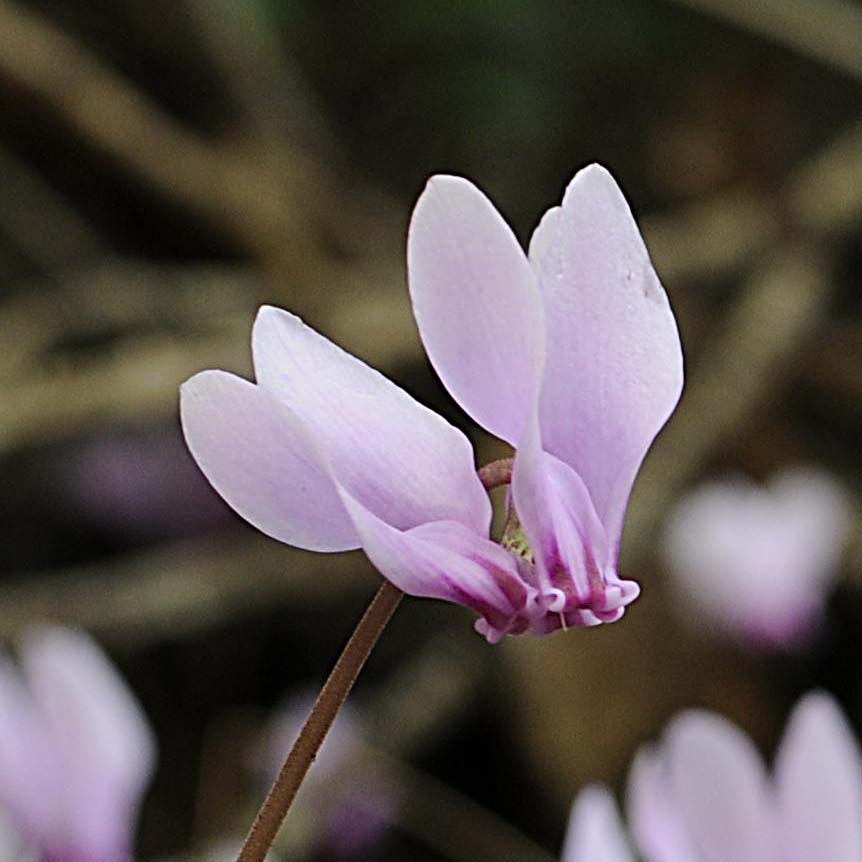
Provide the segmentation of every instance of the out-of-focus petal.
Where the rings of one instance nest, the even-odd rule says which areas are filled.
[[[834,477],[822,470],[806,466],[795,466],[774,475],[768,486],[780,509],[779,520],[784,527],[784,539],[792,545],[792,553],[797,562],[800,576],[805,578],[813,587],[819,587],[834,578],[845,544],[851,521],[851,506],[846,492]]]
[[[809,862],[820,859],[836,862],[858,862],[862,857],[862,764],[858,745],[850,728],[836,704],[824,694],[811,694],[802,700],[794,710],[775,761],[779,809],[780,862]]]
[[[83,858],[109,858],[128,851],[140,799],[151,776],[155,761],[155,739],[135,698],[98,646],[83,633],[59,628],[48,628],[27,633],[21,645],[21,662],[29,687],[46,720],[48,739],[54,740],[62,763],[55,765],[58,783],[54,788],[56,809],[56,847],[46,847],[47,852],[81,853]]]
[[[748,738],[730,722],[714,714],[692,711],[681,716],[672,723],[664,739],[663,747],[673,799],[678,808],[697,858],[717,862],[777,862],[774,844],[775,819],[764,766],[759,754]]]
[[[454,521],[430,522],[406,531],[398,530],[380,519],[343,489],[342,496],[362,541],[363,548],[375,567],[389,580],[406,593],[416,596],[449,600],[476,610],[487,622],[491,629],[481,629],[490,641],[499,640],[525,611],[530,600],[530,591],[520,578],[514,558],[498,545],[478,536],[463,525]]]
[[[40,714],[16,667],[5,656],[0,656],[0,800],[10,811],[19,827],[31,837],[37,837],[46,833],[50,827],[53,816],[54,801],[52,797],[55,756],[54,743]]]
[[[674,316],[626,201],[609,172],[596,164],[579,171],[567,188],[556,224],[556,238],[542,255],[540,285],[544,303],[547,348],[541,398],[540,423],[544,448],[574,468],[584,481],[611,542],[618,545],[625,508],[634,478],[646,451],[676,405],[683,383],[682,352]]]
[[[664,551],[674,583],[673,593],[685,614],[693,617],[698,628],[706,625],[738,639],[767,648],[794,648],[811,637],[821,617],[828,583],[835,576],[847,526],[847,505],[844,495],[831,477],[810,469],[797,469],[778,474],[766,488],[742,478],[705,484],[680,500],[670,518],[664,536]]]
[[[359,540],[332,481],[300,421],[271,393],[240,378],[222,371],[203,371],[181,386],[181,417],[187,444],[200,468],[218,493],[245,519],[271,537],[298,547],[321,551],[338,551],[359,547]]]
[[[262,307],[252,330],[255,373],[260,387],[276,396],[298,417],[339,483],[383,521],[402,530],[433,520],[455,520],[480,532],[487,532],[491,511],[489,499],[476,475],[472,449],[465,435],[440,416],[422,405],[388,379],[304,324],[298,317],[278,308]]]
[[[560,862],[632,862],[633,856],[626,839],[616,802],[606,787],[590,786],[581,791],[573,806]]]
[[[467,179],[442,175],[431,178],[415,206],[408,235],[408,277],[414,312],[426,352],[445,386],[466,412],[490,432],[516,446],[524,422],[535,401],[543,351],[543,331],[541,303],[533,270],[515,235],[487,197]]]
[[[631,768],[627,788],[626,803],[628,823],[636,845],[647,862],[700,862],[692,850],[680,818],[681,812],[669,786],[666,768],[659,751],[653,748],[645,748],[638,753]]]

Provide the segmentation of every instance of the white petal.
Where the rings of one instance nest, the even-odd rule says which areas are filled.
[[[581,170],[567,187],[560,214],[551,218],[556,221],[556,238],[542,256],[540,286],[544,301],[547,352],[542,390],[540,423],[544,448],[577,470],[587,486],[610,539],[618,543],[627,499],[637,470],[650,444],[675,407],[682,388],[682,353],[675,320],[665,293],[655,273],[628,204],[610,174],[597,164]]]
[[[465,178],[440,175],[430,179],[414,210],[408,236],[408,275],[413,308],[426,352],[447,389],[470,416],[492,433],[516,446],[525,418],[535,402],[543,348],[541,303],[533,270],[514,234],[487,197]]]
[[[615,799],[605,787],[591,786],[581,791],[573,806],[560,862],[633,862],[633,856],[627,842]]]
[[[681,816],[680,805],[674,797],[667,773],[667,764],[663,762],[659,749],[645,748],[638,752],[630,771],[626,795],[628,821],[632,835],[644,858],[650,862],[698,862],[698,858],[692,849]]]
[[[543,215],[532,235],[529,245],[528,255],[530,262],[537,274],[541,275],[541,264],[546,252],[556,243],[560,224],[560,218],[562,210],[562,206],[555,206],[548,209]]]
[[[424,407],[399,387],[304,324],[296,315],[266,306],[260,310],[253,332],[254,366],[259,385],[278,398],[296,415],[326,460],[335,478],[378,517],[401,530],[434,520],[454,520],[485,534],[490,524],[490,501],[475,473],[472,448],[464,435],[440,416]]]
[[[57,765],[57,784],[53,792],[63,794],[65,804],[58,814],[58,844],[77,849],[92,858],[129,849],[139,801],[150,779],[155,761],[155,741],[149,726],[134,696],[98,646],[83,633],[59,628],[48,628],[29,632],[21,646],[21,663],[29,686],[47,721],[48,729],[61,754],[62,762]]]
[[[820,859],[836,862],[858,862],[862,857],[862,762],[857,741],[837,705],[825,694],[812,694],[803,699],[794,711],[777,755],[776,768],[780,816],[781,860],[785,862],[809,862]]]
[[[181,387],[181,417],[186,440],[193,457],[214,488],[240,515],[269,536],[297,547],[321,551],[337,551],[359,547],[359,540],[333,483],[300,420],[271,393],[240,378],[222,371],[205,371],[194,376]]]
[[[57,761],[60,755],[42,716],[16,667],[4,656],[0,656],[0,800],[10,811],[20,829],[24,830],[36,840],[50,832],[56,806]]]
[[[682,715],[671,724],[664,741],[664,753],[667,758],[670,786],[692,845],[703,859],[718,862],[778,862],[774,855],[775,819],[764,766],[758,752],[748,738],[732,724],[719,716],[704,712],[689,712]]]

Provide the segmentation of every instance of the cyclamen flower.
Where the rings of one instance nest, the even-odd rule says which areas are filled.
[[[771,650],[801,646],[815,634],[822,619],[826,592],[835,578],[849,525],[849,505],[846,495],[834,479],[819,470],[795,468],[776,475],[765,488],[741,478],[704,485],[678,503],[669,521],[664,543],[674,594],[686,618],[701,628],[704,624],[738,641]]]
[[[348,355],[287,312],[264,306],[255,322],[252,340],[256,385],[221,371],[202,372],[183,385],[180,412],[191,452],[214,487],[238,513],[271,537],[309,550],[338,551],[361,547],[384,576],[406,593],[463,603],[480,614],[477,627],[492,643],[507,635],[617,620],[639,589],[616,572],[626,502],[643,456],[677,402],[682,386],[682,354],[674,318],[624,197],[608,172],[595,164],[576,174],[560,206],[548,210],[533,236],[528,256],[488,199],[466,179],[445,176],[432,177],[417,204],[408,236],[408,269],[411,295],[420,333],[431,360],[450,393],[474,420],[515,447],[510,515],[501,546],[489,540],[491,504],[474,470],[472,450],[464,435],[365,364]]]
[[[48,627],[28,633],[19,647],[20,673],[8,659],[0,658],[0,802],[7,812],[10,824],[32,850],[32,857],[50,862],[124,862],[131,858],[133,831],[140,801],[153,771],[155,747],[152,734],[133,696],[98,646],[82,632]]]
[[[759,753],[742,731],[720,716],[699,710],[685,713],[672,722],[659,746],[640,752],[630,774],[628,792],[629,823],[634,842],[644,862],[810,862],[821,859],[831,862],[858,862],[862,857],[862,763],[858,743],[837,705],[826,695],[815,693],[804,697],[794,710],[777,753],[773,775],[769,776]],[[613,798],[605,788],[590,787],[577,797],[562,862],[634,862]]]

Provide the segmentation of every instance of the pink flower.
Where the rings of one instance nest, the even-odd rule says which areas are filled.
[[[132,838],[138,807],[154,766],[154,743],[150,729],[131,693],[96,644],[83,633],[55,627],[28,632],[19,649],[21,672],[7,659],[0,658],[0,799],[14,827],[41,858],[55,862],[123,862],[131,857]]]
[[[835,578],[849,524],[849,506],[846,496],[833,478],[817,470],[796,468],[776,475],[767,487],[757,486],[743,478],[703,486],[679,502],[668,523],[664,543],[674,594],[686,618],[699,627],[709,625],[717,632],[741,642],[769,649],[795,648],[810,640],[821,622],[826,592]]]
[[[717,715],[700,711],[688,711],[672,722],[659,746],[640,752],[630,774],[628,792],[629,823],[635,844],[645,862],[810,862],[821,859],[831,862],[858,862],[862,857],[862,760],[856,739],[836,704],[826,695],[815,693],[803,698],[795,708],[778,751],[773,775],[769,776],[759,753],[741,730]],[[602,788],[589,788],[576,800],[564,862],[629,862],[635,855],[626,851],[626,840],[611,797]]]
[[[527,256],[490,202],[467,180],[444,176],[432,177],[415,208],[408,239],[408,267],[413,304],[425,348],[447,388],[476,422],[516,446],[509,523],[501,546],[489,541],[490,502],[474,471],[472,450],[464,435],[372,369],[345,353],[289,313],[266,307],[257,316],[252,341],[257,386],[221,371],[202,372],[183,385],[180,409],[190,451],[213,486],[239,514],[273,538],[304,548],[329,552],[361,547],[383,575],[408,594],[458,601],[479,613],[477,627],[492,643],[507,635],[616,620],[638,593],[638,585],[617,577],[617,557],[627,499],[644,454],[676,404],[682,386],[682,356],[674,318],[624,198],[606,170],[594,165],[575,175],[560,206],[548,211],[534,234]]]
[[[561,858],[563,862],[634,862],[634,857],[628,842],[615,800],[607,788],[593,785],[581,791],[572,808]]]

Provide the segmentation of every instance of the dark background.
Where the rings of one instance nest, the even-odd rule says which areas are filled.
[[[212,493],[184,450],[177,422],[177,385],[205,366],[249,373],[248,337],[255,308],[264,301],[290,308],[467,430],[483,463],[506,453],[460,414],[429,369],[413,325],[404,280],[405,230],[414,199],[432,172],[459,172],[482,186],[524,239],[576,170],[593,160],[607,164],[627,193],[678,315],[687,361],[687,393],[636,485],[623,556],[623,571],[645,590],[621,624],[490,647],[472,633],[469,613],[456,607],[408,599],[385,634],[355,693],[373,744],[386,751],[403,800],[393,830],[364,859],[516,858],[507,823],[556,854],[572,795],[588,780],[622,781],[632,754],[679,708],[704,704],[736,719],[770,752],[791,703],[813,685],[834,691],[858,726],[862,718],[860,675],[860,544],[853,535],[823,635],[804,654],[767,658],[698,634],[672,615],[656,551],[664,514],[680,492],[703,478],[741,469],[759,479],[800,460],[830,469],[858,497],[862,442],[862,324],[860,298],[862,12],[855,2],[592,1],[351,3],[268,0],[143,0],[23,3],[0,0],[0,388],[0,633],[10,646],[26,625],[47,619],[88,629],[105,645],[142,701],[159,737],[160,769],[142,814],[139,856],[199,853],[221,837],[242,835],[261,793],[243,763],[268,713],[289,693],[319,685],[379,580],[361,555],[316,556],[277,545],[238,521]],[[447,821],[462,855],[434,847],[427,831],[449,804],[462,814]],[[460,791],[500,817],[486,822],[457,803]],[[300,842],[289,858],[328,858],[325,851]]]

